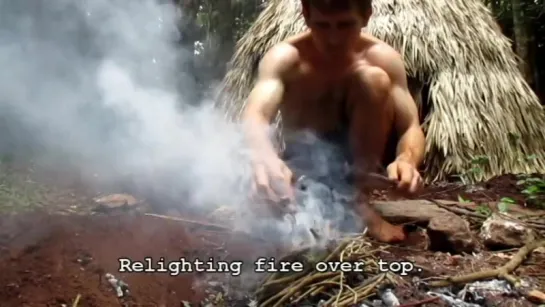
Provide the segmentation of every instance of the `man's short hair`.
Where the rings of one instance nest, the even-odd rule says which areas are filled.
[[[312,7],[324,14],[331,13],[331,14],[349,11],[353,9],[357,10],[360,14],[364,15],[368,13],[372,6],[372,0],[301,0],[303,8],[308,11],[309,8]]]

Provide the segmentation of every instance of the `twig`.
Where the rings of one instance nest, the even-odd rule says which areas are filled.
[[[535,229],[540,230],[545,230],[545,224],[534,222],[521,222],[524,224]]]
[[[536,219],[545,217],[545,213],[541,213],[537,214],[529,214],[522,216],[518,217],[521,219]]]
[[[373,291],[376,287],[380,285],[381,282],[385,279],[386,275],[385,273],[378,275],[377,279],[373,282],[372,283],[365,286],[360,286],[355,289],[353,289],[357,292],[359,292],[357,296],[347,297],[343,298],[343,299],[339,304],[338,306],[341,306],[345,304],[349,304],[352,300],[354,304],[358,302],[354,300],[358,298],[361,299],[359,300],[363,299]],[[325,304],[331,303],[333,299],[331,299]]]
[[[540,241],[533,241],[528,243],[524,246],[504,265],[495,269],[472,273],[465,275],[450,277],[446,279],[429,283],[429,287],[445,287],[454,284],[462,284],[484,279],[495,278],[502,278],[513,284],[513,286],[517,287],[518,281],[516,277],[510,275],[524,260],[534,249],[545,246],[545,240]]]
[[[302,272],[294,274],[288,276],[277,279],[271,280],[266,282],[263,286],[263,288],[268,287],[279,284],[286,284],[303,276],[307,274],[309,272]]]
[[[164,215],[155,214],[149,213],[144,214],[147,216],[151,216],[180,222],[197,225],[201,226],[210,227],[222,230],[231,232],[232,231],[229,227],[222,225],[206,222],[192,220],[183,218]]]
[[[77,307],[79,303],[81,296],[81,294],[77,294],[77,295],[72,305],[72,307]]]
[[[447,205],[443,204],[438,201],[433,199],[425,198],[425,200],[429,201],[444,209],[452,212],[457,214],[464,215],[471,217],[477,218],[482,220],[487,218],[487,216],[465,209]],[[521,223],[529,227],[534,228],[538,230],[545,230],[545,224],[534,221],[522,221],[523,216],[519,218],[510,218],[513,220]],[[538,216],[540,215],[535,215]]]
[[[431,192],[424,193],[418,196],[420,198],[424,198],[431,195],[438,193],[446,193],[454,191],[461,189],[465,187],[464,185],[457,185],[448,188],[444,190],[435,191]]]
[[[314,288],[311,288],[309,289],[302,294],[296,299],[292,302],[294,303],[298,303],[299,302],[307,296],[312,292]]]
[[[333,261],[348,262],[365,259],[366,272],[378,274],[353,288],[344,279],[348,274],[341,271],[327,272],[305,272],[284,276],[278,274],[269,277],[256,292],[260,297],[260,306],[283,306],[289,302],[294,303],[299,302],[306,298],[315,296],[319,294],[326,296],[330,303],[338,302],[337,306],[341,307],[350,305],[353,302],[360,301],[375,293],[377,285],[385,279],[385,274],[378,273],[378,267],[373,254],[382,249],[375,250],[371,249],[371,245],[364,240],[362,235],[357,238],[345,238],[339,241],[335,248],[328,253],[313,257],[325,262]],[[277,286],[283,286],[279,290]]]
[[[424,200],[426,200],[431,202],[444,209],[452,212],[458,214],[464,215],[481,219],[485,219],[488,217],[486,216],[475,212],[469,211],[469,210],[443,204],[436,200],[429,198],[428,198]]]
[[[340,276],[339,287],[339,291],[336,298],[335,302],[335,306],[338,306],[340,298],[341,298],[342,292],[344,285],[344,272],[341,271]],[[343,262],[344,259],[344,255],[346,251],[346,249],[345,249],[340,253],[339,257],[339,261],[342,262]],[[355,295],[357,299],[357,294],[355,294]],[[353,293],[353,290],[352,291]]]
[[[330,272],[326,273],[321,273],[310,275],[302,279],[296,284],[283,290],[270,298],[260,306],[266,306],[271,303],[278,299],[274,306],[283,306],[283,303],[291,296],[303,287],[313,281],[318,280],[322,278],[327,278],[333,276],[337,274],[336,272]]]
[[[415,307],[430,303],[440,299],[440,296],[434,296],[436,297],[432,297],[418,301],[410,303],[403,304],[398,306],[399,307]]]

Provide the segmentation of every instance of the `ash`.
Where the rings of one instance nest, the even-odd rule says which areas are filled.
[[[194,288],[204,289],[206,296],[199,306],[227,306],[238,307],[257,306],[257,300],[253,294],[255,285],[259,283],[261,276],[256,276],[256,274],[251,272],[247,272],[237,277],[235,277],[225,274],[208,275],[194,284]],[[192,306],[189,304],[184,304],[187,306]]]

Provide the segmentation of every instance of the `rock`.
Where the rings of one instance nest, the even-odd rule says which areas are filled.
[[[483,242],[487,247],[496,249],[499,248],[510,248],[523,246],[527,241],[535,238],[536,236],[535,232],[531,229],[516,221],[511,220],[501,216],[500,214],[494,214],[486,220],[485,220],[481,228],[480,236],[483,240]]]
[[[398,306],[401,304],[400,303],[398,299],[392,291],[391,289],[387,289],[381,293],[380,296],[383,303],[388,307]]]
[[[540,247],[536,249],[535,248],[534,253],[540,253],[545,254],[545,247]]]
[[[94,210],[102,212],[107,212],[119,209],[124,209],[133,208],[142,203],[133,196],[128,194],[111,194],[106,196],[95,198],[94,200],[97,204]]]
[[[459,255],[454,255],[450,256],[447,256],[449,257],[445,260],[444,264],[450,266],[458,266],[463,261],[463,257]]]
[[[451,213],[450,212],[438,206],[432,202],[425,200],[399,200],[397,201],[376,201],[372,203],[377,211],[388,221],[392,223],[428,222],[435,216]]]
[[[545,293],[542,292],[538,290],[531,290],[526,295],[528,300],[534,303],[539,304],[545,304]]]
[[[469,253],[474,251],[477,246],[476,240],[470,230],[469,223],[457,215],[449,212],[450,213],[435,216],[431,219],[428,225],[428,234],[430,241],[430,249],[435,250],[450,250],[457,253],[465,252]]]
[[[448,251],[456,253],[467,252],[473,252],[477,247],[477,241],[471,232],[468,222],[463,219],[459,216],[441,207],[430,201],[424,200],[402,200],[400,201],[377,201],[372,203],[377,211],[388,221],[395,224],[400,223],[407,223],[414,222],[427,224],[427,232],[429,239],[429,249],[433,250]]]

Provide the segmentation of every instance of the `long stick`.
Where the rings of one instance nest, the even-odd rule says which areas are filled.
[[[434,199],[428,198],[425,199],[425,200],[433,203],[439,207],[454,213],[468,216],[473,217],[480,219],[484,219],[483,220],[487,218],[486,216],[469,210],[457,207],[445,205]]]
[[[164,219],[176,221],[185,223],[198,225],[201,226],[210,227],[226,231],[232,231],[229,227],[222,225],[206,222],[192,220],[183,218],[164,215],[155,214],[149,213],[144,214],[147,216],[151,216]]]
[[[495,278],[501,278],[506,280],[516,287],[518,282],[514,276],[510,275],[524,260],[532,251],[540,247],[545,246],[545,239],[540,241],[533,241],[528,243],[524,246],[504,265],[498,268],[459,276],[450,277],[446,279],[429,283],[429,287],[445,287],[454,284],[462,284],[484,279]]]

